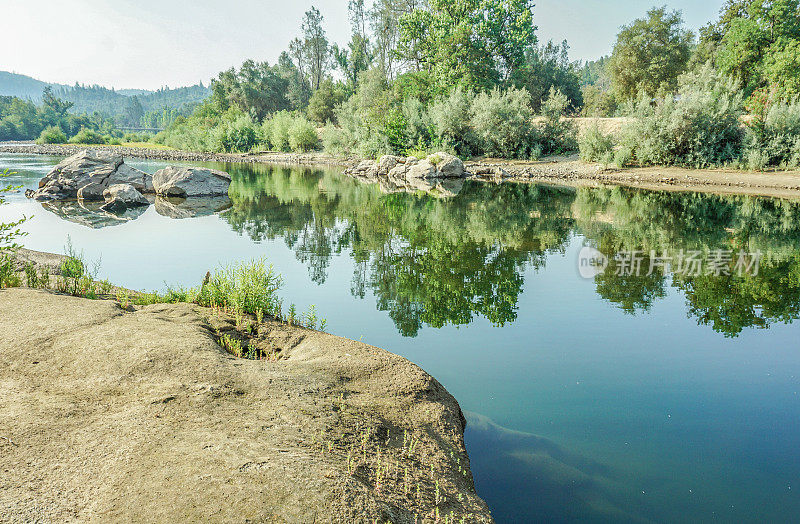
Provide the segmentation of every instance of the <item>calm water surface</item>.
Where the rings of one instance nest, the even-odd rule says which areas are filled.
[[[73,205],[47,207],[14,194],[0,210],[0,220],[27,215],[25,246],[60,253],[68,238],[91,259],[102,259],[100,276],[134,289],[163,289],[166,284],[197,285],[207,270],[222,264],[265,255],[285,277],[284,297],[302,309],[315,303],[332,333],[376,345],[409,358],[439,379],[459,401],[469,420],[466,438],[478,489],[499,522],[564,521],[695,522],[797,522],[800,507],[800,330],[793,322],[800,314],[800,204],[786,201],[598,188],[574,189],[540,186],[466,184],[456,197],[446,200],[411,194],[382,194],[377,187],[360,184],[336,172],[237,165],[214,165],[232,173],[231,199],[188,204],[162,204],[121,220]],[[700,251],[705,259],[720,252],[762,252],[758,275],[673,274],[656,264],[648,276],[651,258],[643,255],[641,276],[626,275],[612,257],[637,250],[676,258],[680,252]],[[0,169],[13,168],[17,182],[31,189],[59,158],[0,154]],[[587,280],[578,274],[579,250],[589,245],[613,260],[607,271]],[[131,165],[152,173],[164,163],[132,161]]]

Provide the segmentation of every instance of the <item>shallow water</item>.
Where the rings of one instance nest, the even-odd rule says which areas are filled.
[[[469,420],[466,438],[478,490],[499,522],[556,521],[656,521],[793,522],[800,513],[800,330],[791,322],[800,316],[800,204],[759,198],[543,186],[466,184],[458,195],[445,201],[420,194],[382,194],[376,186],[363,185],[335,172],[239,165],[214,165],[233,174],[230,201],[155,206],[121,220],[75,206],[43,206],[16,194],[0,210],[0,221],[28,214],[26,248],[62,253],[67,237],[91,259],[101,259],[100,276],[134,289],[163,289],[166,284],[197,285],[207,270],[226,263],[265,255],[285,277],[283,295],[301,310],[314,303],[332,333],[373,344],[405,356],[431,373],[458,399]],[[679,252],[699,251],[707,265],[716,252],[731,252],[731,274],[671,274],[657,264],[649,276],[650,250],[677,260]],[[31,189],[59,158],[0,154],[0,170],[12,168],[16,182]],[[612,260],[606,271],[588,280],[579,274],[579,251],[589,245]],[[642,250],[642,274],[625,275],[624,260],[614,263],[614,254]],[[752,267],[739,276],[735,266],[738,252],[761,253],[756,276]],[[133,165],[152,173],[164,163],[131,161]]]

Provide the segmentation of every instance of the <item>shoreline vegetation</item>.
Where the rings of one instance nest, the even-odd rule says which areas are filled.
[[[695,35],[686,29],[681,12],[656,6],[618,31],[612,54],[589,62],[570,62],[568,43],[539,42],[534,7],[529,0],[463,0],[455,8],[446,0],[412,2],[352,0],[347,4],[352,38],[345,46],[329,41],[323,15],[313,6],[305,13],[297,35],[274,64],[249,60],[220,73],[211,83],[208,98],[182,105],[182,111],[164,109],[158,133],[123,133],[114,126],[153,123],[135,103],[115,117],[99,112],[80,115],[66,93],[45,89],[39,106],[14,97],[0,97],[0,140],[35,140],[40,144],[58,144],[123,146],[127,143],[194,152],[202,159],[212,154],[237,154],[239,159],[265,155],[283,161],[310,163],[305,155],[311,154],[315,163],[342,163],[342,158],[375,159],[385,155],[424,157],[442,151],[468,161],[487,157],[534,165],[539,159],[577,155],[589,165],[570,164],[564,178],[622,180],[622,176],[596,177],[597,170],[627,173],[640,169],[709,168],[729,173],[749,171],[749,176],[728,184],[718,176],[712,185],[794,190],[793,183],[761,181],[776,172],[796,172],[800,166],[800,85],[797,81],[797,50],[800,45],[800,0],[769,3],[752,0],[725,3],[718,17]],[[599,125],[582,128],[578,117],[618,117],[620,125],[611,131]],[[528,178],[552,178],[533,169]],[[675,185],[669,175],[658,183]]]
[[[79,509],[79,493],[28,508],[25,496],[12,497],[12,514],[56,517],[97,515],[136,516],[141,510],[133,500],[162,513],[205,516],[220,504],[185,504],[180,501],[199,460],[204,466],[199,482],[227,502],[225,511],[236,518],[264,516],[264,497],[235,497],[236,489],[282,493],[287,473],[294,483],[294,497],[278,496],[271,511],[288,518],[321,511],[338,519],[362,519],[398,522],[492,522],[486,505],[476,494],[463,439],[465,420],[455,399],[434,379],[406,359],[377,348],[324,333],[314,311],[297,317],[293,306],[284,314],[276,293],[282,280],[262,260],[209,273],[201,286],[192,290],[168,290],[165,294],[134,292],[94,280],[86,261],[68,245],[66,256],[19,249],[13,257],[18,287],[0,289],[3,358],[16,370],[31,358],[38,367],[0,378],[13,381],[28,380],[45,396],[16,414],[8,440],[15,474],[5,487],[13,494],[35,475],[40,486],[61,483],[59,463],[72,460],[44,445],[60,431],[70,434],[75,422],[49,406],[51,395],[75,378],[61,369],[65,360],[93,380],[107,380],[118,371],[132,390],[122,394],[99,388],[87,393],[79,416],[101,434],[114,434],[113,447],[135,455],[141,442],[129,432],[144,423],[151,442],[177,438],[194,450],[208,439],[225,442],[225,455],[191,451],[155,468],[155,475],[131,461],[118,462],[115,454],[98,454],[93,439],[71,448],[70,454],[90,459],[91,467],[121,468],[122,482],[142,482],[174,501],[153,500],[147,492],[93,497],[92,509]],[[29,336],[43,344],[72,338],[74,313],[84,340],[93,340],[91,351],[69,341],[59,353],[31,354]],[[141,398],[152,398],[149,409],[160,406],[156,418],[104,417],[110,403],[129,412]],[[276,417],[291,423],[263,426],[269,435],[250,435],[254,423]],[[204,431],[175,430],[197,416]],[[206,408],[226,412],[225,421],[207,421]],[[23,464],[34,454],[38,457],[35,471]],[[127,345],[122,352],[96,346]],[[156,460],[150,451],[139,457],[149,463]],[[159,364],[141,368],[140,357]],[[152,385],[147,394],[138,390],[144,382]],[[45,333],[40,333],[39,320],[49,325]],[[93,489],[88,477],[80,485]],[[23,318],[30,309],[41,313]],[[45,386],[48,375],[59,377]],[[218,485],[235,484],[233,491]]]
[[[538,182],[572,186],[593,185],[617,185],[650,190],[691,191],[725,194],[736,194],[796,199],[800,197],[800,170],[773,169],[767,172],[757,173],[739,169],[725,168],[697,169],[671,166],[618,168],[580,160],[577,155],[546,157],[538,161],[510,160],[491,158],[468,161],[464,163],[467,171],[473,173],[491,171],[497,168],[504,170],[503,182],[532,183]],[[127,157],[151,160],[236,163],[257,163],[314,167],[330,167],[349,168],[358,164],[363,158],[331,155],[321,152],[295,153],[271,152],[235,153],[201,153],[160,148],[154,149],[142,144],[134,147],[128,146],[51,144],[43,145],[26,142],[0,142],[0,153],[12,153],[69,156],[86,149],[108,149]],[[618,126],[617,119],[604,119],[603,125],[612,129]],[[471,175],[472,178],[494,182],[498,181],[495,176]],[[589,119],[592,126],[597,119]]]
[[[125,310],[156,304],[193,304],[210,311],[217,317],[231,319],[235,332],[222,332],[217,325],[214,332],[216,339],[222,348],[237,357],[255,360],[277,360],[281,355],[257,341],[258,327],[266,321],[280,322],[286,325],[325,332],[327,320],[319,316],[315,304],[302,313],[293,303],[286,305],[278,293],[283,283],[282,277],[262,258],[218,268],[208,272],[200,285],[190,288],[167,286],[163,292],[128,289],[114,285],[109,280],[97,280],[101,261],[87,261],[82,253],[75,249],[68,237],[64,255],[41,252],[19,247],[4,254],[0,268],[0,289],[22,287],[93,300],[113,300]]]

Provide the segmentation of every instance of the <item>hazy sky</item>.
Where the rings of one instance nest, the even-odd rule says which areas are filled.
[[[46,81],[71,84],[77,81],[121,88],[157,88],[163,85],[174,87],[208,81],[219,72],[250,58],[274,62],[290,40],[299,34],[302,15],[313,4],[324,14],[328,37],[342,44],[350,39],[346,0],[13,0],[0,0],[0,11],[3,15],[0,69],[29,75]],[[716,16],[724,0],[662,0],[651,3],[638,0],[538,0],[533,11],[540,41],[568,39],[571,59],[593,59],[610,52],[619,27],[644,14],[651,5],[666,3],[669,7],[682,10],[688,27],[695,30]]]

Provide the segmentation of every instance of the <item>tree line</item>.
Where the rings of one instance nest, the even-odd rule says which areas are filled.
[[[800,0],[728,0],[715,20],[695,34],[686,29],[680,12],[657,6],[619,30],[611,56],[588,62],[569,61],[569,43],[539,42],[534,5],[528,0],[365,0],[349,0],[350,41],[342,45],[329,41],[322,12],[312,6],[300,21],[299,32],[274,64],[252,60],[220,73],[211,83],[211,95],[189,115],[174,111],[152,114],[134,106],[127,109],[142,121],[165,124],[167,129],[152,140],[179,149],[210,151],[297,150],[324,149],[332,153],[376,157],[383,154],[419,154],[444,149],[464,157],[485,155],[527,158],[579,149],[584,160],[623,165],[675,164],[696,167],[727,165],[757,169],[800,166],[800,106],[794,102],[800,92]],[[591,128],[578,139],[577,129],[561,116],[580,114],[584,116],[629,116],[632,121],[616,136],[605,136]]]

